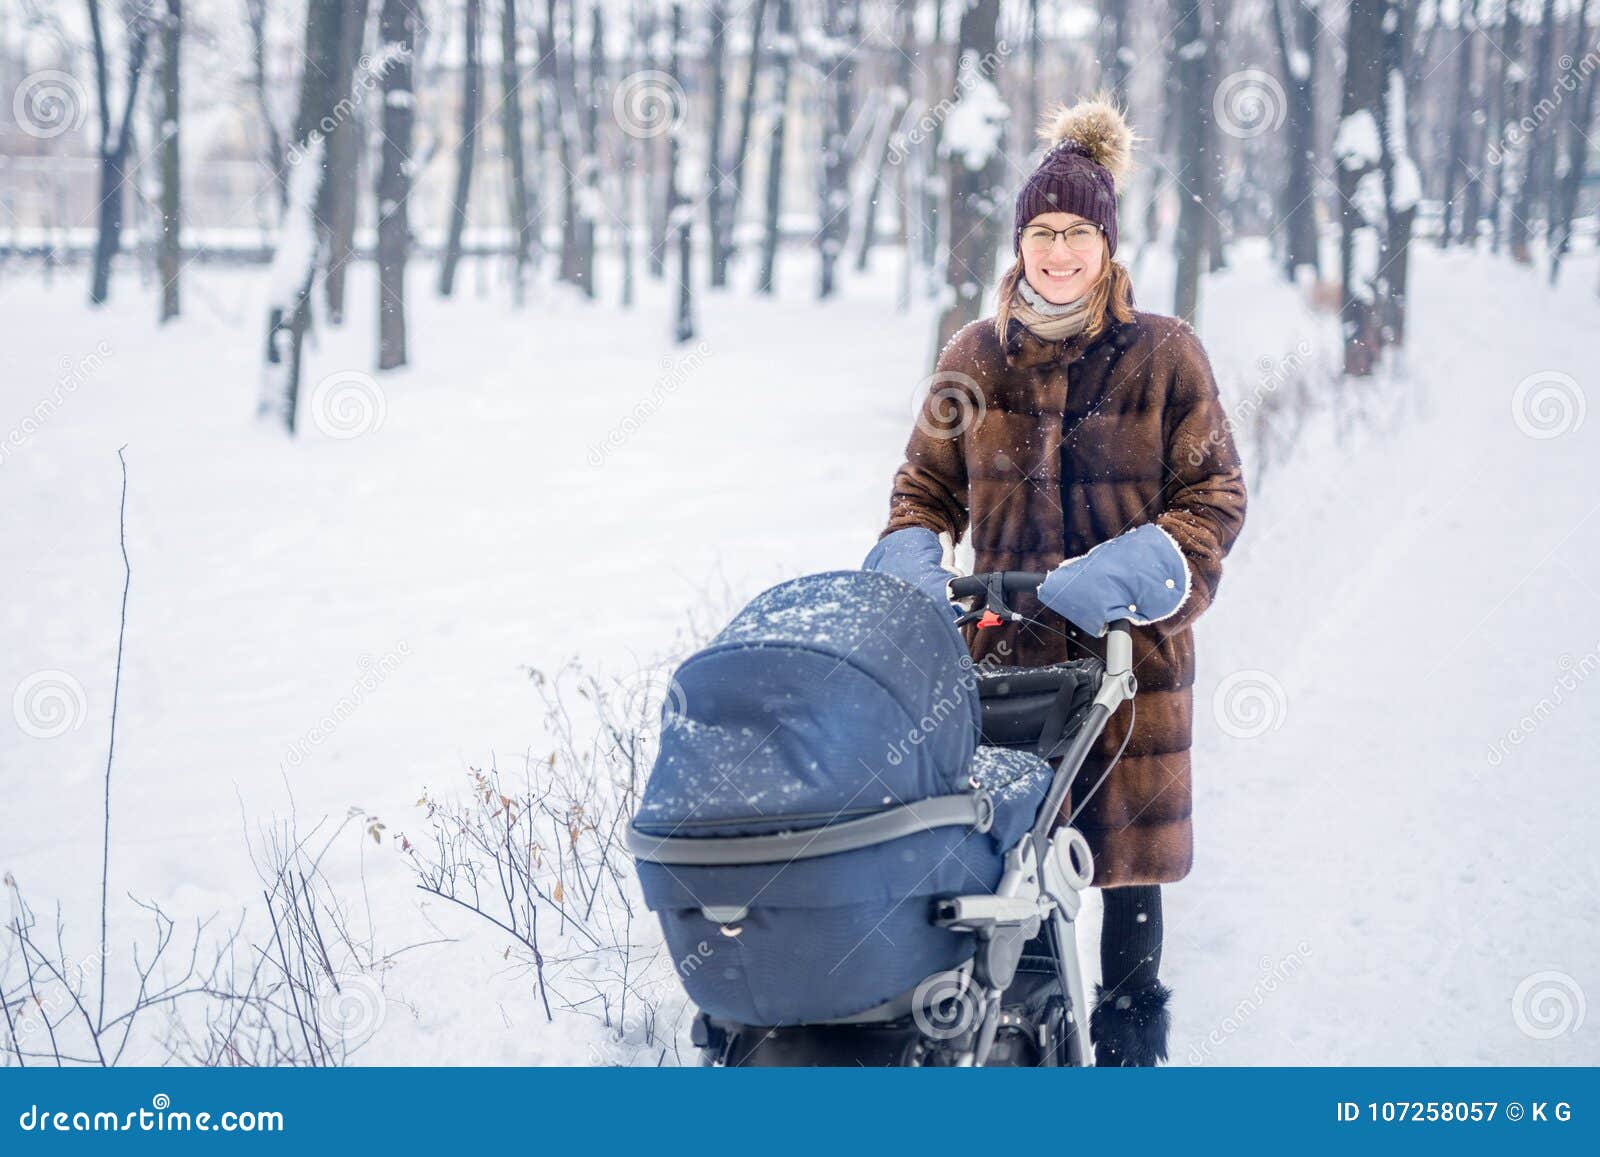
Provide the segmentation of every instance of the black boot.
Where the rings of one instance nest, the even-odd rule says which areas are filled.
[[[1098,1067],[1151,1067],[1167,1059],[1170,1024],[1169,1002],[1172,991],[1157,981],[1132,993],[1110,992],[1097,985],[1095,1004],[1090,1021],[1091,1037],[1094,1043],[1095,1062]]]

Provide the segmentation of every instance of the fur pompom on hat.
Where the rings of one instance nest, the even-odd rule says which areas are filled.
[[[1120,111],[1108,97],[1100,96],[1068,106],[1059,106],[1047,114],[1039,134],[1048,147],[1036,170],[1023,185],[1017,197],[1014,231],[1014,252],[1019,252],[1022,229],[1037,215],[1052,212],[1072,212],[1102,227],[1112,255],[1117,247],[1116,188],[1128,170],[1135,137]]]

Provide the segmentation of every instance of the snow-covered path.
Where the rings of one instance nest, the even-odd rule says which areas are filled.
[[[98,802],[122,573],[116,540],[117,446],[127,443],[133,586],[118,743],[114,860],[122,888],[198,914],[236,905],[254,886],[240,825],[289,807],[312,817],[359,808],[404,831],[421,787],[452,788],[468,767],[539,745],[539,722],[524,666],[550,669],[572,655],[615,672],[669,653],[691,607],[713,616],[782,576],[856,564],[878,528],[926,354],[927,308],[897,314],[891,284],[856,282],[843,300],[819,307],[800,268],[778,302],[712,298],[701,347],[670,347],[659,299],[629,317],[555,297],[519,314],[486,301],[417,299],[417,365],[381,382],[382,425],[358,438],[332,438],[312,424],[295,445],[252,423],[260,276],[197,271],[179,327],[154,334],[152,304],[127,277],[111,310],[89,313],[76,283],[7,294],[16,339],[0,384],[0,437],[17,427],[64,371],[95,357],[68,398],[0,462],[0,690],[8,696],[38,671],[66,672],[84,691],[80,726],[52,739],[0,727],[0,862],[39,900],[61,897],[85,928],[98,868]],[[1592,847],[1600,697],[1600,519],[1582,470],[1600,448],[1595,421],[1543,440],[1522,432],[1511,411],[1518,383],[1547,370],[1594,394],[1593,259],[1576,262],[1561,294],[1495,260],[1418,253],[1410,374],[1311,418],[1295,460],[1270,472],[1201,637],[1196,719],[1197,863],[1191,879],[1168,890],[1166,977],[1178,992],[1175,1063],[1600,1061],[1596,1025],[1538,1040],[1549,985],[1600,991],[1599,871]],[[538,1061],[587,1056],[516,1004],[526,992],[510,982],[490,993],[459,954],[442,974],[421,955],[394,982],[412,1014],[392,1017],[363,1060]],[[1209,283],[1202,331],[1229,398],[1247,397],[1269,364],[1331,357],[1332,321],[1305,313],[1257,252],[1240,245],[1237,269]],[[362,403],[371,338],[359,319],[314,349],[307,386],[330,379]],[[387,850],[369,853],[367,888],[391,924],[416,913],[405,870]],[[384,677],[331,731],[319,723],[374,668]],[[1519,720],[1557,696],[1563,701],[1522,739]]]
[[[1600,448],[1600,426],[1581,420],[1582,393],[1596,391],[1593,301],[1575,287],[1564,309],[1532,272],[1515,271],[1427,253],[1418,264],[1409,384],[1379,387],[1414,394],[1388,431],[1349,438],[1347,447],[1315,446],[1258,496],[1218,605],[1199,630],[1203,672],[1197,690],[1197,866],[1188,883],[1170,890],[1169,975],[1180,995],[1175,1058],[1241,1063],[1594,1063],[1600,1052],[1594,1026],[1540,1037],[1580,1015],[1584,994],[1600,986],[1600,861],[1594,845],[1600,740],[1600,498],[1582,480]]]

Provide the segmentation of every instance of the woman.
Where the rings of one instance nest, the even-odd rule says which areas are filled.
[[[1133,136],[1113,105],[1098,99],[1056,112],[1045,134],[1049,150],[1017,195],[1013,239],[1017,260],[1000,282],[997,315],[963,327],[941,353],[932,389],[893,484],[889,523],[867,566],[901,574],[938,598],[946,594],[938,535],[971,536],[976,571],[1051,571],[1036,600],[1017,607],[1042,623],[966,630],[974,660],[1033,667],[1091,653],[1107,618],[1134,619],[1135,721],[1125,752],[1076,820],[1095,853],[1095,885],[1103,889],[1102,976],[1090,1024],[1098,1065],[1151,1065],[1166,1058],[1170,992],[1158,979],[1162,940],[1161,885],[1183,879],[1192,865],[1190,762],[1194,652],[1190,626],[1215,595],[1223,559],[1242,528],[1246,501],[1239,463],[1206,356],[1191,328],[1177,319],[1133,310],[1129,272],[1117,261],[1116,183],[1126,167]],[[1078,803],[1127,737],[1130,712],[1114,717],[1079,779]],[[1156,591],[1140,611],[1128,591]]]

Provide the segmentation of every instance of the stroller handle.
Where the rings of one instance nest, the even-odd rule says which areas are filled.
[[[998,571],[959,577],[951,580],[949,587],[952,598],[963,598],[984,595],[990,588],[991,583],[997,580],[1000,591],[1006,594],[1035,592],[1046,576],[1044,572],[1010,571]]]

